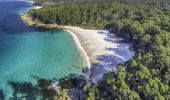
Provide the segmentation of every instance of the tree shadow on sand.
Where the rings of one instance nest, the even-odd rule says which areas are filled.
[[[102,31],[98,31],[98,34],[104,34],[105,36],[104,40],[111,43],[119,43],[124,42],[122,38],[118,37],[114,34],[109,31],[104,30]],[[104,31],[106,32],[103,32]]]
[[[121,60],[123,59],[114,55],[103,55],[99,56],[97,60],[99,62],[97,63],[92,64],[91,71],[91,76],[90,76],[93,80],[94,81],[101,79],[105,73],[112,71],[116,71],[116,68],[115,68],[117,65],[122,63],[123,62],[125,61]]]
[[[130,45],[128,45],[125,41],[124,43],[123,39],[116,36],[115,35],[115,34],[109,32],[109,31],[107,32],[99,31],[98,34],[102,34],[105,35],[104,40],[111,43],[116,43],[116,47],[114,48],[106,48],[105,50],[110,52],[112,54],[100,55],[97,57],[97,63],[93,63],[91,66],[91,72],[90,76],[94,82],[95,81],[96,81],[102,78],[105,73],[112,71],[117,71],[116,68],[117,65],[126,63],[129,60],[134,56],[134,52],[130,50]]]

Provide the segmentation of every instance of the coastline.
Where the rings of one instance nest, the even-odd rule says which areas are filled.
[[[74,40],[75,45],[76,45],[78,50],[79,50],[81,56],[84,60],[83,61],[89,70],[91,67],[91,63],[87,54],[80,42],[77,36],[71,31],[67,29],[64,30],[66,31],[71,35],[73,40]]]
[[[41,27],[46,28],[52,28],[50,29],[57,28],[64,28],[64,26],[55,24],[44,24],[37,20],[33,20],[31,16],[25,13],[26,14],[20,14],[21,20],[26,24],[29,26]]]
[[[24,1],[29,3],[33,6],[32,9],[39,9],[43,7],[41,6],[33,5],[36,3],[34,1],[30,0],[29,0]]]
[[[36,3],[34,1],[30,0],[26,0],[25,2],[32,3],[30,4]],[[23,1],[24,1],[24,0],[23,0]]]
[[[130,45],[126,43],[123,43],[121,42],[123,39],[116,36],[112,33],[107,30],[105,30],[99,29],[101,30],[86,29],[78,27],[72,26],[65,26],[54,24],[44,24],[37,20],[33,20],[32,17],[27,14],[23,14],[22,16],[21,14],[21,20],[22,18],[23,22],[30,26],[33,25],[37,27],[40,27],[49,29],[53,29],[57,28],[62,29],[68,32],[72,37],[79,51],[81,56],[86,64],[88,69],[89,69],[89,74],[93,82],[94,82],[102,78],[105,73],[112,71],[116,71],[116,69],[115,67],[120,64],[124,64],[127,61],[133,58],[134,54],[134,52],[129,49],[130,47]]]
[[[47,24],[49,25],[41,23],[38,21],[33,21],[33,20],[29,15],[25,14],[21,14],[21,18],[23,22],[29,26],[35,25],[37,27],[49,28],[53,29],[54,28],[58,28],[63,29],[70,34],[74,42],[77,47],[78,51],[79,49],[80,55],[81,56],[83,60],[83,64],[89,69],[91,68],[91,63],[87,54],[80,42],[77,36],[70,30],[65,26],[54,24]]]

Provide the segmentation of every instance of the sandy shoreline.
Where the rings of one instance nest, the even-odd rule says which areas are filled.
[[[86,65],[89,70],[91,67],[91,63],[87,54],[80,42],[76,35],[71,31],[67,29],[65,30],[66,32],[67,30],[68,34],[69,32],[72,37],[74,41],[74,42],[76,45],[80,53],[80,54],[84,61],[83,62],[85,63],[85,67]]]
[[[29,3],[33,6],[32,9],[39,9],[43,7],[41,6],[35,6],[34,3],[36,2],[29,0],[25,0],[27,1],[22,0],[25,2],[28,2]]]
[[[53,28],[61,28],[68,32],[69,34],[70,32],[70,36],[71,35],[73,39],[75,44],[76,44],[77,48],[78,49],[83,60],[85,66],[89,69],[90,69],[91,65],[91,63],[87,54],[80,42],[76,35],[69,29],[65,26],[63,26],[55,24],[48,24],[48,25],[41,23],[38,21],[33,21],[31,17],[29,15],[25,14],[21,14],[21,19],[22,19],[24,23],[28,24],[30,26],[35,25],[37,27]]]
[[[130,45],[126,43],[124,43],[120,42],[124,39],[115,36],[112,32],[111,34],[108,30],[97,30],[85,29],[77,27],[69,26],[65,26],[65,29],[69,30],[74,34],[75,34],[87,54],[88,57],[91,64],[90,68],[91,78],[95,81],[102,78],[103,75],[108,72],[116,70],[116,68],[115,68],[118,64],[122,64],[129,60],[134,56],[134,52],[129,49]]]
[[[29,0],[24,1],[26,0],[20,0],[26,2],[27,2],[32,4],[36,2]]]
[[[120,42],[120,41],[124,39],[115,36],[114,34],[106,30],[100,30],[84,29],[79,27],[69,26],[63,26],[55,24],[45,24],[41,23],[38,21],[33,21],[31,17],[28,16],[30,15],[24,14],[25,15],[21,15],[22,20],[29,25],[34,25],[38,27],[53,28],[61,28],[67,31],[72,36],[74,41],[84,60],[86,64],[88,69],[90,69],[90,75],[93,81],[94,80],[95,81],[101,79],[104,74],[110,71],[113,71],[117,69],[115,68],[118,64],[122,64],[129,60],[134,56],[134,52],[129,49],[130,45],[129,44]]]
[[[32,10],[33,9],[39,9],[43,7],[39,6],[33,6]]]

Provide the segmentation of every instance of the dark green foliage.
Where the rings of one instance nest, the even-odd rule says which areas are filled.
[[[99,82],[93,85],[86,85],[84,88],[84,99],[91,100],[111,100],[115,99],[120,100],[124,99],[131,100],[141,100],[139,99],[148,100],[170,100],[170,8],[170,0],[101,0],[94,3],[75,3],[63,4],[52,6],[47,6],[42,8],[38,10],[33,10],[29,12],[34,18],[39,20],[44,23],[55,23],[63,25],[70,25],[86,27],[105,28],[109,29],[113,32],[118,36],[123,37],[127,41],[131,42],[136,51],[136,55],[133,60],[128,63],[126,69],[122,66],[118,66],[118,74],[110,73],[106,74]]]

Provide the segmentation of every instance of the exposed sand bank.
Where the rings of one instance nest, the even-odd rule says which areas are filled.
[[[134,52],[129,49],[130,45],[126,43],[122,43],[121,40],[124,40],[118,37],[106,30],[99,30],[85,29],[77,27],[69,26],[62,26],[55,24],[43,24],[37,21],[33,21],[28,15],[22,15],[21,17],[26,24],[33,25],[40,27],[51,28],[62,28],[69,32],[73,38],[73,39],[86,63],[87,67],[89,68],[91,73],[90,74],[92,79],[95,81],[102,78],[103,75],[108,72],[116,70],[116,68],[115,68],[118,64],[122,64],[129,60],[134,56]]]

